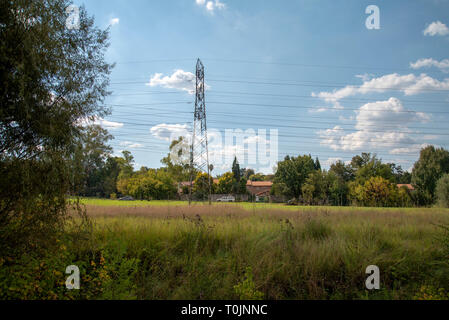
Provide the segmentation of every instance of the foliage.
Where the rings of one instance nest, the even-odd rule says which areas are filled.
[[[96,218],[97,200],[91,199],[87,208],[94,222],[92,236],[85,240],[72,241],[62,237],[55,251],[51,251],[42,259],[34,259],[29,255],[19,260],[5,258],[0,267],[0,294],[2,299],[218,299],[246,299],[261,298],[273,300],[286,299],[385,299],[440,298],[449,291],[447,268],[448,257],[445,242],[435,241],[435,237],[443,237],[444,229],[434,227],[434,222],[449,223],[448,210],[436,208],[404,209],[382,208],[293,207],[271,204],[226,204],[189,206],[175,201],[172,207],[167,207],[167,201],[142,202],[142,213],[135,213],[135,202],[130,201],[126,208],[122,201],[100,200],[109,203],[108,211],[121,208],[122,215],[104,217],[104,212]],[[364,285],[366,280],[365,267],[372,264],[378,265],[382,271],[381,290],[367,292]],[[79,265],[81,273],[81,290],[67,290],[64,285],[66,265]],[[431,288],[419,297],[417,294],[424,285]],[[202,225],[198,225],[196,215],[200,215]],[[252,272],[244,272],[248,266]]]
[[[449,152],[442,148],[436,148],[433,146],[427,146],[420,151],[420,156],[418,160],[414,165],[412,172],[412,183],[417,186],[418,190],[421,195],[420,198],[421,204],[425,205],[430,204],[434,201],[435,190],[437,182],[445,173],[449,173]]]
[[[204,199],[202,200],[208,199],[209,192],[209,188],[211,189],[211,193],[213,193],[214,192],[213,187],[214,189],[213,179],[211,176],[206,173],[200,172],[199,172],[196,177],[194,181],[193,190],[192,190],[194,194],[197,199]]]
[[[132,176],[125,180],[127,182],[126,186],[127,194],[132,196],[136,199],[142,200],[163,199],[167,199],[174,198],[177,190],[174,181],[165,168],[160,169],[150,169],[134,173]]]
[[[190,149],[186,138],[182,136],[172,141],[169,147],[170,153],[165,157],[161,161],[166,167],[168,171],[176,182],[189,181],[190,177],[190,153]],[[197,170],[195,168],[194,175],[197,175]]]
[[[309,154],[302,156],[294,157],[286,156],[283,161],[278,162],[278,164],[273,184],[273,189],[281,191],[283,195],[295,197],[299,198],[302,193],[302,187],[309,174],[315,170],[315,163]],[[282,188],[275,185],[282,183]]]
[[[407,189],[405,188],[397,188],[396,185],[385,179],[379,176],[376,177],[373,177],[368,180],[362,185],[354,182],[350,184],[350,195],[353,202],[358,205],[372,206],[376,207],[399,206],[411,206],[411,199]]]
[[[228,194],[232,193],[233,189],[234,186],[236,182],[234,176],[232,172],[226,172],[219,178],[218,183],[217,189],[217,193],[222,194]]]
[[[449,173],[445,174],[437,181],[435,193],[437,203],[439,206],[448,208],[449,206]]]
[[[79,29],[68,30],[65,25],[67,17],[65,9],[71,2],[63,0],[33,1],[29,0],[3,1],[0,17],[0,76],[1,82],[0,143],[0,256],[13,254],[18,259],[35,245],[41,248],[50,246],[62,231],[68,215],[65,197],[70,191],[71,171],[68,161],[73,155],[76,143],[83,133],[83,126],[86,122],[105,115],[108,111],[102,102],[107,94],[108,77],[112,66],[105,62],[104,56],[108,43],[108,32],[95,28],[93,18],[88,16],[83,6],[80,10]]]
[[[247,267],[245,271],[244,280],[238,284],[234,286],[235,293],[237,294],[240,300],[262,300],[263,298],[263,293],[257,290],[253,278],[252,269],[251,267]]]
[[[328,198],[329,182],[327,178],[327,173],[320,171],[315,171],[310,173],[308,177],[305,181],[302,187],[303,198],[306,203],[310,205],[323,204],[328,203]]]

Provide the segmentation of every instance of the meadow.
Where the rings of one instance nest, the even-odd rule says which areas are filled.
[[[36,262],[40,275],[27,280],[31,287],[27,292],[16,288],[16,297],[64,299],[448,299],[449,287],[449,232],[444,226],[449,225],[449,210],[434,208],[406,208],[302,207],[277,204],[223,203],[208,204],[173,201],[125,201],[90,199],[81,199],[90,221],[90,231],[76,240],[61,239],[58,252],[45,261]],[[65,289],[65,266],[71,264],[79,266],[81,274],[81,289],[69,291]],[[380,270],[380,290],[367,290],[365,286],[366,275],[365,270],[368,265],[377,265]]]
[[[112,249],[111,244],[120,246],[126,253],[126,257],[138,260],[135,272],[133,296],[140,299],[250,299],[254,298],[275,299],[395,299],[446,298],[449,291],[449,276],[447,231],[440,225],[449,225],[449,210],[433,208],[406,208],[309,207],[287,206],[282,204],[242,203],[194,203],[189,207],[187,203],[176,201],[120,201],[84,199],[88,214],[94,223],[95,242],[101,247]],[[365,270],[368,265],[378,265],[381,273],[381,289],[370,291],[365,288]]]

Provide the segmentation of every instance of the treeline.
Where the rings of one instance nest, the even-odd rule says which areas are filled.
[[[295,157],[288,156],[278,163],[274,175],[265,175],[248,168],[240,168],[237,158],[234,158],[231,171],[216,176],[216,180],[202,172],[194,171],[192,194],[195,199],[207,199],[210,185],[210,193],[227,194],[247,194],[246,181],[273,181],[271,194],[288,199],[293,203],[312,205],[367,206],[401,207],[439,205],[448,207],[449,153],[446,149],[429,146],[421,150],[419,159],[414,165],[411,173],[404,170],[401,166],[394,163],[384,163],[375,154],[365,153],[354,156],[350,162],[337,161],[327,170],[322,169],[318,158],[313,159],[309,154]],[[142,200],[161,199],[175,199],[179,191],[186,195],[190,192],[189,186],[182,182],[190,181],[190,170],[187,153],[181,154],[183,150],[188,150],[185,139],[181,137],[171,143],[169,154],[161,160],[163,166],[159,168],[142,167],[135,172],[133,157],[129,151],[123,151],[122,156],[111,156],[112,149],[107,144],[112,137],[105,130],[98,126],[85,127],[85,133],[79,141],[72,165],[74,173],[73,189],[75,195],[115,198],[126,195]],[[407,186],[398,187],[398,184],[411,185]],[[209,168],[213,174],[213,165]]]
[[[272,189],[272,194],[290,197],[293,203],[298,203],[316,205],[347,205],[397,207],[420,206],[427,206],[436,203],[442,206],[448,206],[449,190],[449,151],[431,146],[421,149],[419,160],[414,165],[411,173],[403,170],[400,166],[393,163],[383,163],[375,154],[365,153],[353,157],[349,164],[339,161],[330,166],[329,170],[322,170],[318,158],[314,161],[310,155],[306,155],[295,157],[288,156],[278,164]],[[411,184],[413,189],[404,186],[398,187],[397,184]]]

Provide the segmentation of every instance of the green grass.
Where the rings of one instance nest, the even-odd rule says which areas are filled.
[[[280,203],[261,203],[239,202],[228,202],[226,203],[214,202],[213,206],[237,206],[249,210],[272,209],[278,209],[296,211],[300,211],[305,209],[310,210],[314,209],[319,211],[324,210],[328,210],[332,212],[338,212],[343,211],[348,212],[367,212],[380,210],[378,207],[361,207],[349,206],[345,207],[333,206],[291,206]],[[166,200],[150,200],[152,201],[140,200],[126,201],[118,200],[91,198],[80,198],[80,203],[91,206],[107,206],[134,207],[147,207],[156,206],[160,207],[173,206],[184,206],[188,205],[188,201]],[[440,212],[445,211],[449,214],[449,209],[435,208],[401,208],[394,207],[390,208],[382,208],[382,210],[386,212],[390,211],[393,212],[395,211],[420,212],[424,210],[427,212]],[[192,202],[192,206],[208,206],[208,202]]]
[[[449,233],[436,225],[449,223],[449,210],[431,209],[400,209],[317,207],[294,207],[276,204],[255,204],[241,203],[205,205],[196,203],[190,207],[183,201],[123,201],[82,199],[94,225],[89,240],[63,241],[66,254],[60,257],[56,254],[51,257],[55,269],[48,272],[53,275],[69,264],[81,265],[82,276],[81,291],[74,293],[65,292],[59,283],[66,278],[53,276],[57,298],[154,299],[382,299],[447,299],[449,290]],[[381,290],[365,290],[366,267],[373,264],[380,267]],[[30,282],[41,285],[41,277]],[[28,291],[28,299],[37,297]]]

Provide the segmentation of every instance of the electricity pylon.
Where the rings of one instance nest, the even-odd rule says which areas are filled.
[[[190,178],[189,201],[190,205],[192,198],[192,185],[193,185],[195,169],[199,170],[201,172],[207,172],[208,176],[208,193],[209,205],[211,202],[211,192],[210,171],[208,151],[207,129],[206,120],[205,90],[204,75],[204,67],[199,58],[196,65],[196,79],[194,121],[190,153]]]

